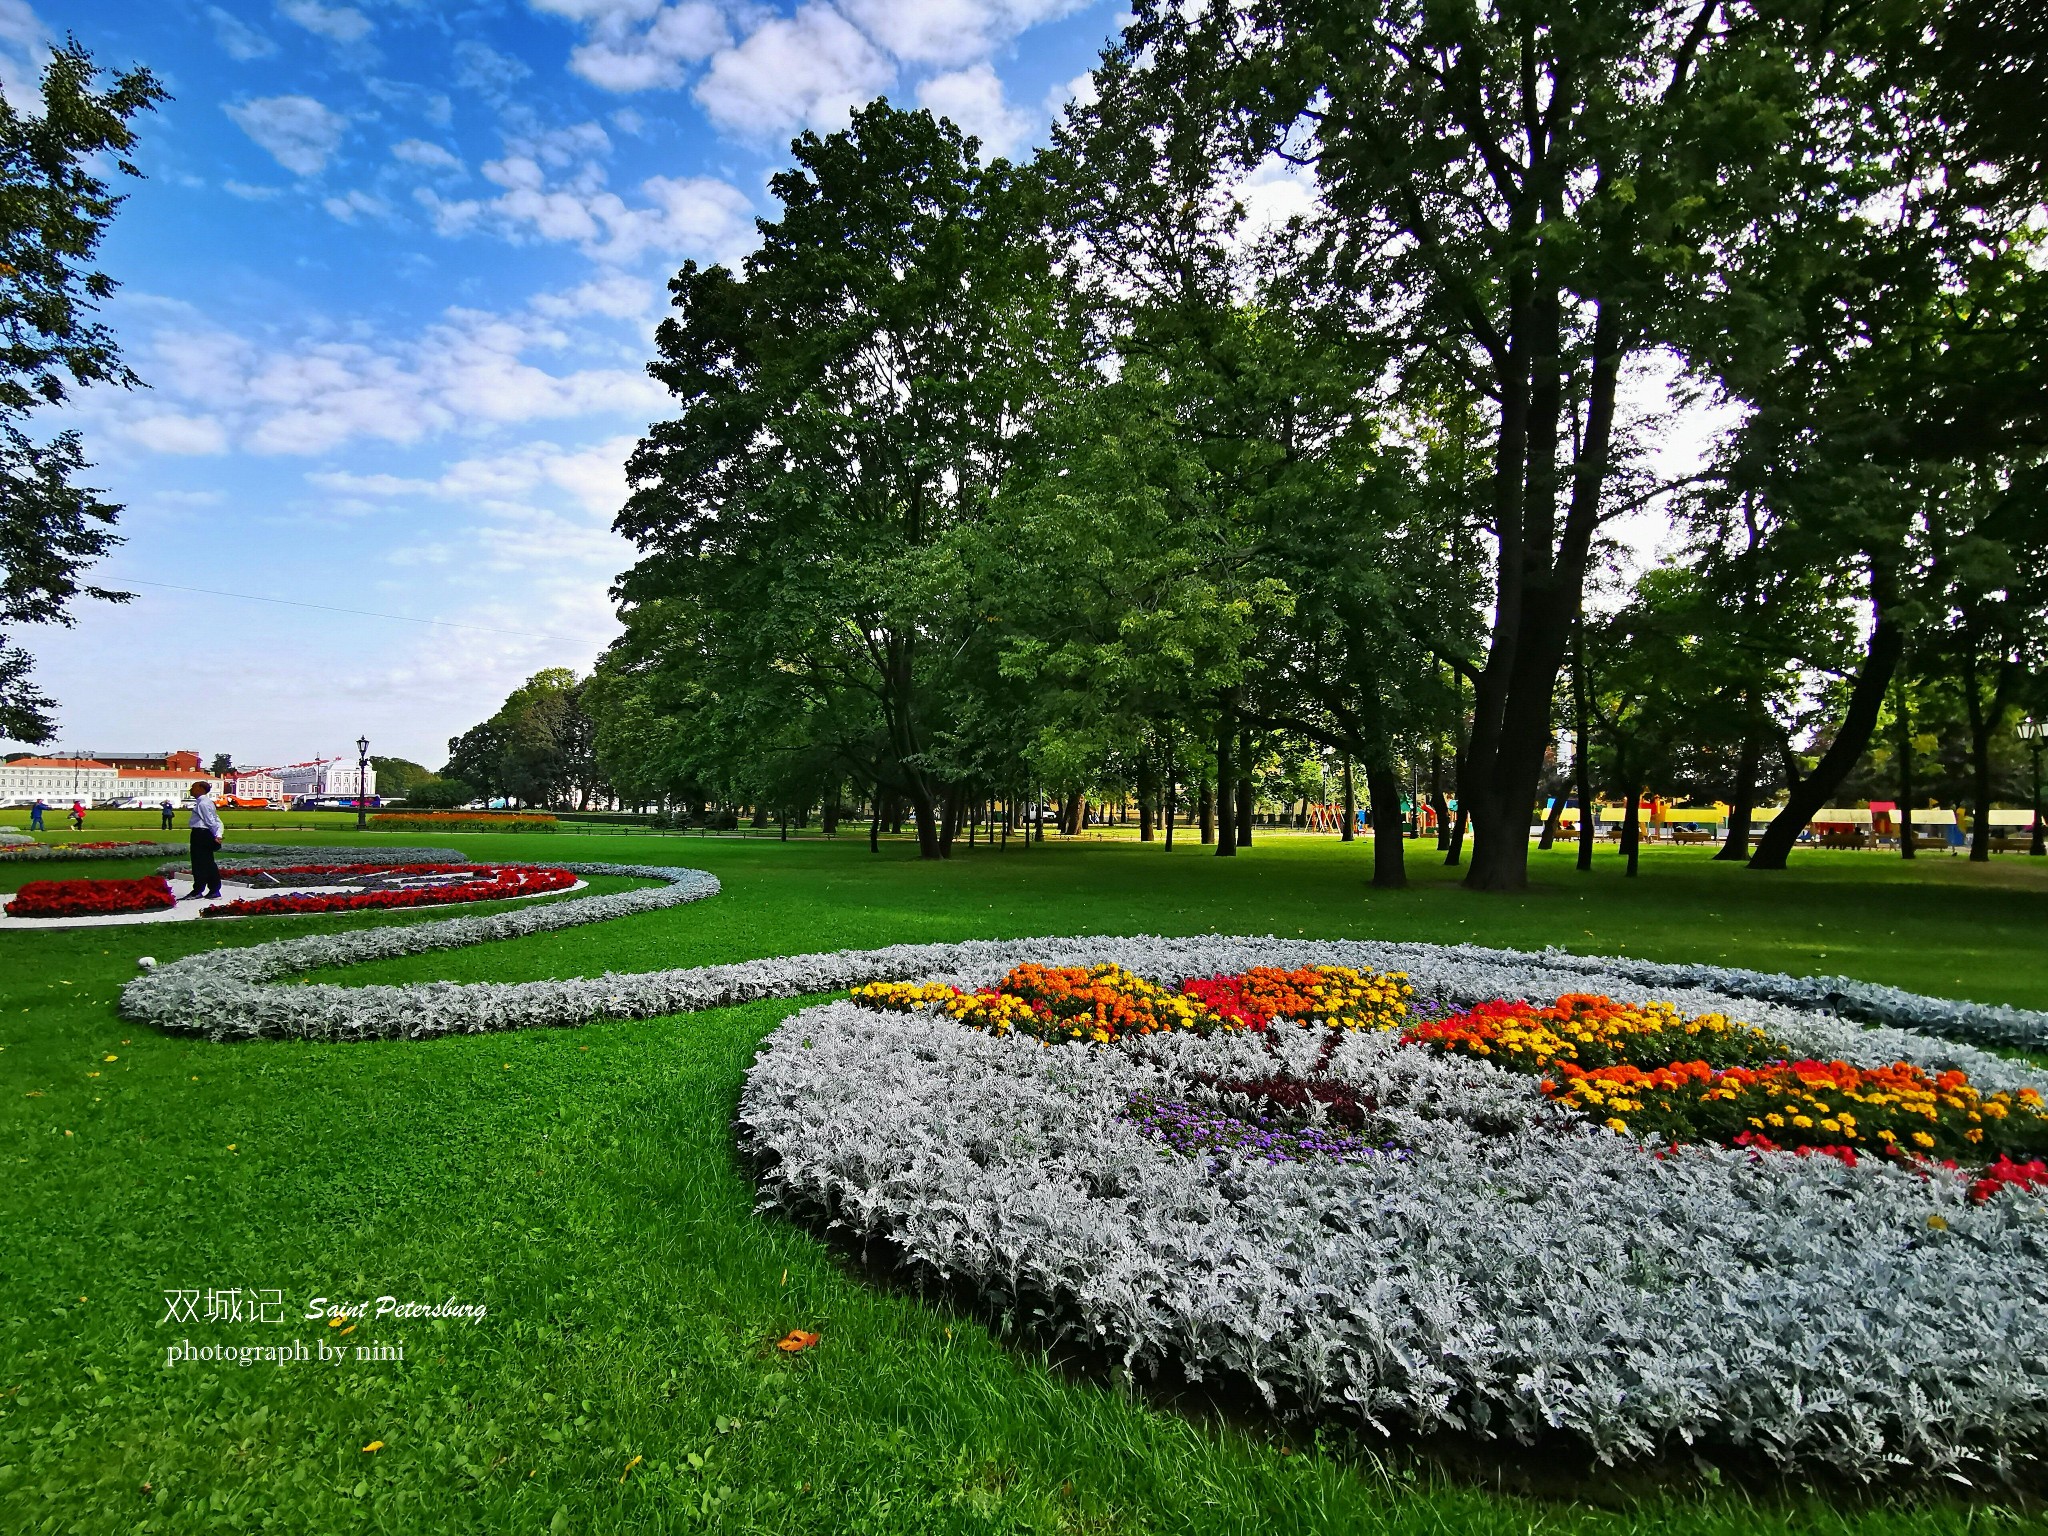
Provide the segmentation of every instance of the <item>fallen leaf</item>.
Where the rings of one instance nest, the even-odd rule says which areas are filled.
[[[816,1346],[821,1342],[821,1335],[801,1330],[793,1330],[775,1345],[780,1350],[787,1353],[801,1352]]]
[[[619,1481],[623,1483],[634,1468],[641,1464],[643,1457],[636,1453],[626,1465],[621,1474]]]
[[[378,1440],[374,1440],[363,1447],[363,1453],[374,1453],[384,1448],[385,1442]]]
[[[1945,1218],[1938,1213],[1928,1215],[1927,1224],[1932,1229],[1945,1231],[1949,1229],[1949,1224]]]

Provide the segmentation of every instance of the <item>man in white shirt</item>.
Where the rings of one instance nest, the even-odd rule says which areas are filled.
[[[215,856],[223,841],[224,828],[212,799],[212,785],[205,781],[196,781],[191,785],[192,805],[188,822],[190,830],[190,854],[194,887],[185,900],[221,896],[221,876]]]

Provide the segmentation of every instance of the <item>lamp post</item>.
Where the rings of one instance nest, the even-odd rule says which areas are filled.
[[[2028,718],[2017,725],[2017,734],[2030,750],[2032,762],[2032,830],[2029,853],[2033,856],[2048,856],[2048,828],[2044,828],[2042,802],[2042,757],[2044,745],[2048,745],[2048,725],[2038,719]]]
[[[368,750],[369,744],[367,736],[358,738],[357,744],[359,753],[359,769],[356,798],[356,805],[358,816],[358,832],[366,829],[366,793]]]

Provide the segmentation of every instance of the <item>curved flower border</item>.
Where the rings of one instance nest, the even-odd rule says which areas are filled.
[[[930,978],[984,985],[1019,963],[1084,964],[1107,960],[1159,981],[1238,972],[1257,964],[1338,965],[1408,972],[1431,993],[1457,1002],[1596,989],[1622,999],[1661,999],[1704,1013],[1745,998],[1754,1023],[1795,1018],[1803,1027],[1827,1022],[1827,1039],[1814,1035],[1814,1054],[1840,1055],[1856,1042],[1935,1070],[1956,1066],[1993,1085],[2042,1086],[2048,1078],[1965,1043],[1973,1038],[2004,1045],[2048,1043],[2048,1014],[1947,1003],[1888,988],[1862,987],[1854,999],[1841,999],[1823,983],[1723,968],[1431,944],[1209,936],[1181,938],[1090,936],[904,945],[760,959],[741,963],[517,983],[432,982],[354,987],[265,985],[306,971],[444,950],[655,911],[715,895],[721,886],[708,872],[670,866],[550,862],[579,874],[649,879],[660,885],[481,916],[315,935],[198,953],[160,967],[125,986],[120,1009],[130,1019],[212,1039],[303,1038],[333,1041],[414,1038],[665,1016],[769,998],[824,994],[865,982]],[[1877,1026],[1876,1033],[1841,1020],[1820,1020],[1834,1005]],[[382,849],[367,857],[425,856],[442,850]]]

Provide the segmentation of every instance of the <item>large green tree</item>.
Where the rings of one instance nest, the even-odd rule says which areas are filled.
[[[1042,391],[1034,332],[1054,289],[1031,178],[980,160],[977,144],[949,123],[879,101],[855,113],[847,131],[795,141],[795,166],[770,182],[781,209],[739,271],[687,264],[672,285],[675,312],[659,327],[653,373],[674,395],[679,415],[652,428],[628,463],[635,490],[617,525],[643,552],[618,589],[629,606],[672,598],[697,612],[693,630],[714,640],[695,657],[719,669],[704,682],[721,696],[777,698],[841,732],[831,746],[869,783],[911,805],[925,857],[942,855],[941,778],[930,758],[950,675],[979,616],[963,601],[956,533],[976,521],[1022,445]]]
[[[87,468],[79,435],[69,429],[38,439],[31,416],[66,403],[74,389],[97,384],[131,387],[139,382],[123,361],[111,330],[93,316],[116,285],[91,263],[120,202],[102,174],[108,161],[118,173],[134,176],[132,117],[163,99],[164,92],[147,69],[119,72],[103,87],[91,57],[71,40],[46,61],[36,110],[24,110],[0,97],[0,630],[22,624],[70,624],[74,598],[125,601],[129,595],[86,583],[82,573],[119,542],[111,531],[120,509],[80,481]],[[47,742],[54,733],[53,703],[33,685],[30,659],[0,631],[0,735],[30,742]]]
[[[1325,213],[1321,258],[1329,283],[1352,296],[1355,325],[1381,335],[1399,360],[1389,379],[1404,394],[1446,377],[1485,401],[1489,483],[1468,517],[1493,546],[1493,615],[1459,781],[1478,838],[1468,884],[1514,890],[1526,881],[1527,821],[1550,740],[1554,691],[1601,525],[1620,508],[1614,491],[1622,381],[1630,360],[1669,340],[1712,295],[1713,254],[1782,200],[1809,119],[1813,80],[1794,55],[1808,30],[1797,9],[1719,0],[1297,0],[1250,5],[1142,5],[1132,37],[1162,75],[1233,58],[1246,124],[1243,170],[1276,155],[1314,168]]]

